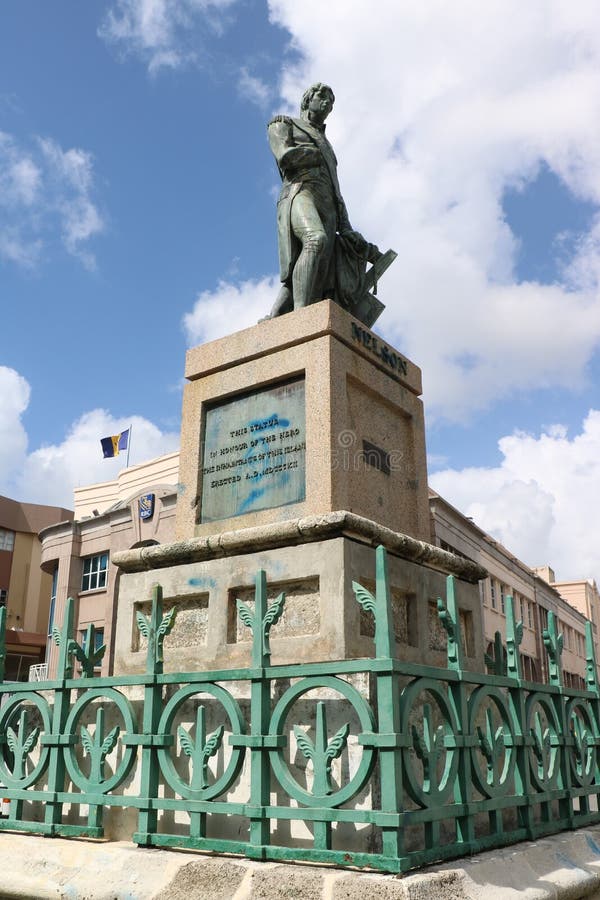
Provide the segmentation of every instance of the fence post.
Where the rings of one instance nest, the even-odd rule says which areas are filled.
[[[563,648],[563,634],[558,632],[557,620],[554,612],[548,611],[548,627],[543,632],[543,641],[547,651],[549,662],[549,680],[551,685],[559,689],[551,696],[558,730],[555,740],[551,738],[551,743],[555,743],[560,753],[559,788],[570,794],[571,781],[570,764],[568,756],[568,746],[570,739],[568,724],[566,718],[566,700],[563,688],[562,656]],[[572,803],[570,795],[558,799],[560,819],[567,823],[568,828],[573,826]],[[543,814],[551,813],[550,803]]]
[[[251,856],[258,859],[264,858],[264,847],[270,843],[270,820],[266,818],[265,808],[270,802],[270,764],[268,752],[264,745],[265,737],[269,733],[270,711],[270,680],[265,677],[264,667],[270,665],[270,651],[269,634],[271,626],[280,618],[283,609],[284,595],[280,594],[276,601],[267,610],[267,586],[265,570],[258,570],[255,582],[255,605],[251,623],[243,611],[249,609],[238,601],[238,610],[241,620],[252,628],[252,665],[249,744],[251,777],[250,792],[250,843],[252,847]]]
[[[524,623],[515,621],[513,596],[508,595],[506,599],[506,620],[507,676],[517,681],[516,686],[508,688],[509,711],[515,735],[515,764],[514,773],[516,793],[526,799],[526,804],[517,807],[518,824],[527,831],[528,837],[533,838],[532,787],[530,773],[529,747],[530,741],[529,736],[525,734],[526,724],[525,691],[522,681],[521,659],[519,647],[522,641]]]
[[[145,685],[142,726],[142,734],[139,740],[141,753],[140,799],[147,804],[140,807],[138,818],[138,832],[133,836],[133,840],[140,845],[150,845],[152,836],[157,830],[158,812],[153,802],[158,795],[160,769],[157,753],[158,748],[173,744],[173,735],[157,735],[162,708],[162,685],[157,682],[157,677],[163,673],[163,640],[172,629],[175,618],[175,606],[163,617],[162,606],[162,587],[158,584],[153,587],[151,615],[149,620],[140,610],[136,615],[137,627],[148,640],[146,673],[150,678]]]
[[[459,730],[457,738],[459,757],[458,769],[454,789],[454,801],[465,808],[466,814],[456,817],[456,836],[457,842],[466,844],[472,847],[474,842],[474,829],[473,814],[477,807],[472,802],[472,778],[470,749],[466,745],[470,737],[469,730],[469,717],[465,683],[463,679],[463,651],[461,639],[459,610],[456,597],[454,576],[448,575],[446,579],[446,605],[440,597],[437,601],[438,612],[441,622],[447,633],[447,668],[457,674],[457,680],[451,681],[448,686],[449,698]]]
[[[402,747],[407,746],[407,737],[401,735],[400,691],[398,676],[394,670],[395,636],[390,595],[386,549],[380,544],[376,549],[376,591],[374,596],[355,581],[352,586],[357,600],[366,611],[373,614],[375,623],[375,656],[379,664],[375,667],[376,677],[377,734],[363,736],[361,743],[377,747],[379,755],[380,785],[380,809],[390,823],[381,827],[383,856],[389,859],[400,860],[404,854],[404,830],[402,821],[403,799],[403,788]]]
[[[49,745],[48,793],[56,798],[56,794],[64,790],[65,771],[64,747],[77,741],[76,735],[65,735],[65,728],[70,709],[71,689],[66,686],[66,681],[73,676],[72,648],[74,643],[73,635],[74,599],[70,596],[66,601],[62,628],[61,632],[55,631],[54,636],[59,645],[59,650],[57,670],[60,682],[54,693],[54,702],[52,718],[52,735],[44,735],[44,743]],[[51,826],[60,825],[62,818],[62,802],[52,798],[45,805],[45,823]],[[20,818],[22,801],[11,801],[11,818]],[[12,803],[19,804],[18,814],[13,816]],[[55,832],[53,827],[51,833]]]

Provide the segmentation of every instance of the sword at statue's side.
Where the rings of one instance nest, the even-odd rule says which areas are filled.
[[[377,294],[377,282],[385,271],[386,271],[396,258],[398,254],[391,249],[382,254],[366,273],[364,284],[365,290],[369,291],[373,288],[373,293]]]

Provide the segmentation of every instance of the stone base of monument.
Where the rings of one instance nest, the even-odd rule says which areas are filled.
[[[250,666],[251,634],[237,618],[236,601],[240,599],[252,609],[256,572],[265,570],[269,602],[284,591],[286,598],[283,616],[271,632],[271,663],[312,662],[373,656],[373,618],[357,604],[352,587],[354,581],[374,591],[375,573],[375,546],[381,544],[388,550],[389,574],[398,659],[444,666],[446,662],[446,634],[439,621],[436,600],[446,595],[445,575],[454,574],[467,668],[483,671],[482,621],[477,581],[484,575],[479,565],[344,510],[324,516],[295,519],[279,524],[218,533],[168,545],[146,547],[116,554],[113,560],[121,571],[114,660],[116,674],[144,671],[146,648],[135,625],[136,611],[148,612],[152,587],[156,582],[162,585],[164,609],[177,606],[176,624],[166,640],[165,671],[235,668]]]

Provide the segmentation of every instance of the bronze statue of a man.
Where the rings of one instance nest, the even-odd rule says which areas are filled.
[[[327,85],[318,82],[308,89],[302,97],[299,119],[281,115],[273,117],[268,126],[268,138],[283,182],[278,204],[278,229],[281,288],[270,316],[276,316],[329,297],[356,314],[355,307],[366,294],[365,274],[367,262],[376,263],[382,256],[377,247],[369,243],[352,228],[338,182],[336,156],[325,134],[325,120],[332,110],[335,98],[332,89]]]

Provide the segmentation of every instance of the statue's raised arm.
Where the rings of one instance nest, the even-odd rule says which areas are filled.
[[[280,115],[273,117],[268,126],[268,138],[283,182],[277,209],[281,288],[271,313],[276,316],[327,298],[334,300],[370,327],[384,308],[374,295],[377,280],[397,255],[392,251],[383,254],[352,228],[338,182],[336,156],[325,134],[325,120],[332,110],[335,98],[332,89],[325,84],[317,83],[308,89],[302,97],[299,118]]]

